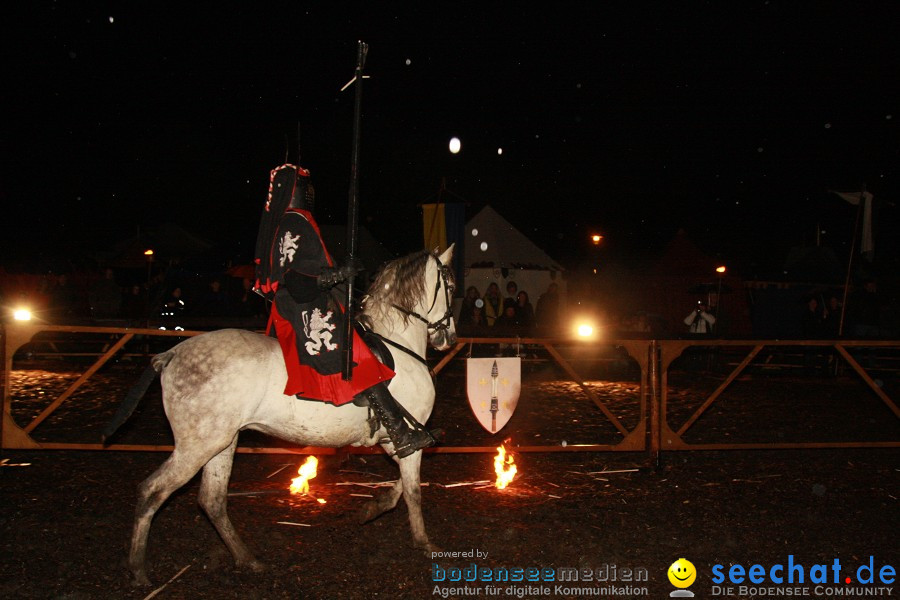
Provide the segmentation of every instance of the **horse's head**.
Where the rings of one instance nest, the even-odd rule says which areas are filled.
[[[376,322],[389,323],[394,319],[397,326],[405,327],[418,321],[425,326],[430,344],[438,350],[444,350],[456,343],[456,333],[451,304],[454,290],[453,275],[448,265],[452,257],[453,244],[442,255],[422,251],[388,263],[376,278],[364,303],[364,318],[369,326]]]
[[[424,319],[428,323],[429,343],[438,350],[444,350],[455,344],[457,339],[455,324],[452,311],[452,299],[455,288],[455,284],[450,264],[455,244],[451,244],[443,254],[433,256],[434,260],[429,260],[426,267],[425,280],[425,290],[434,290],[430,301],[426,295],[428,310]]]

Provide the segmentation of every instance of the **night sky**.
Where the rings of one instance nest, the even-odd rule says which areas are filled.
[[[106,248],[141,229],[172,221],[215,243],[225,258],[250,260],[270,169],[285,161],[298,162],[312,171],[321,223],[344,223],[350,167],[353,90],[338,92],[354,73],[357,40],[368,42],[360,171],[361,221],[397,255],[421,248],[420,203],[435,199],[445,178],[448,200],[465,200],[470,217],[488,203],[563,264],[575,265],[589,249],[588,232],[603,232],[610,261],[650,256],[683,227],[705,251],[735,265],[748,276],[775,269],[791,246],[815,244],[816,233],[845,260],[855,209],[826,190],[856,190],[865,184],[878,200],[875,251],[883,265],[898,255],[895,231],[900,162],[900,10],[897,3],[804,3],[763,1],[704,3],[582,2],[523,8],[521,3],[294,3],[275,5],[43,2],[4,3],[2,9],[2,143],[0,192],[4,208],[0,257],[85,253]],[[453,135],[463,142],[459,155],[447,151]]]

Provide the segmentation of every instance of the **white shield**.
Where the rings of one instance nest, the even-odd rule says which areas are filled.
[[[489,433],[496,433],[506,425],[514,412],[518,402],[521,386],[521,360],[518,356],[504,358],[467,358],[467,392],[469,403],[477,420]]]

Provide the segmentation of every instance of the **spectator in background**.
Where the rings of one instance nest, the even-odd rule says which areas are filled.
[[[708,305],[704,301],[699,300],[696,309],[687,315],[683,321],[689,328],[691,334],[703,336],[708,336],[712,333],[716,320],[715,316],[710,313]]]
[[[487,327],[494,327],[498,318],[502,315],[502,301],[499,286],[493,282],[488,285],[483,298],[484,304],[484,311],[485,323]]]
[[[840,300],[833,294],[827,298],[824,310],[823,330],[825,338],[832,339],[838,339],[840,336],[841,305]]]
[[[176,286],[163,301],[160,311],[160,315],[169,317],[178,316],[182,316],[185,314],[187,306],[184,300],[181,287]]]
[[[222,317],[231,315],[230,304],[230,300],[227,294],[222,288],[221,280],[215,277],[209,284],[206,292],[199,301],[196,314],[208,317]]]
[[[684,324],[688,326],[691,338],[702,338],[711,337],[716,320],[715,316],[709,312],[709,307],[705,301],[699,300],[695,309],[683,319]],[[713,367],[714,357],[714,352],[707,347],[692,347],[683,352],[688,370],[708,370]]]
[[[801,318],[801,334],[804,339],[818,339],[824,337],[825,327],[825,320],[823,310],[820,308],[818,299],[812,295],[805,298],[804,308]]]
[[[469,334],[470,325],[472,324],[474,312],[480,303],[483,307],[483,302],[479,296],[479,292],[475,286],[471,286],[466,290],[466,294],[463,299],[457,324],[461,331],[465,334]]]
[[[517,284],[513,281],[509,281],[506,286],[507,297],[503,300],[503,312],[506,313],[506,308],[511,306],[515,309],[517,307],[518,303],[517,297],[518,293],[518,288]]]
[[[137,322],[148,318],[148,311],[147,292],[138,284],[132,284],[122,299],[121,308],[121,315],[125,318],[132,322]]]
[[[475,306],[472,312],[471,322],[468,327],[469,333],[472,337],[484,337],[487,333],[487,328],[484,317],[483,304],[482,302],[482,306]]]
[[[520,335],[527,337],[533,335],[535,320],[534,310],[530,302],[528,294],[524,290],[518,292],[517,297],[516,311],[515,317],[517,328]]]
[[[516,337],[518,334],[518,330],[515,307],[512,305],[506,305],[503,310],[504,312],[497,319],[491,335],[498,337]],[[498,346],[498,356],[506,354],[509,355],[510,345],[503,343]]]

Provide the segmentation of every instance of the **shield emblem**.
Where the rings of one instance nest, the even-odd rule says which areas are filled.
[[[517,357],[505,357],[501,358],[467,358],[467,394],[470,406],[478,422],[490,433],[496,433],[507,424],[517,406],[521,387],[521,359]]]

